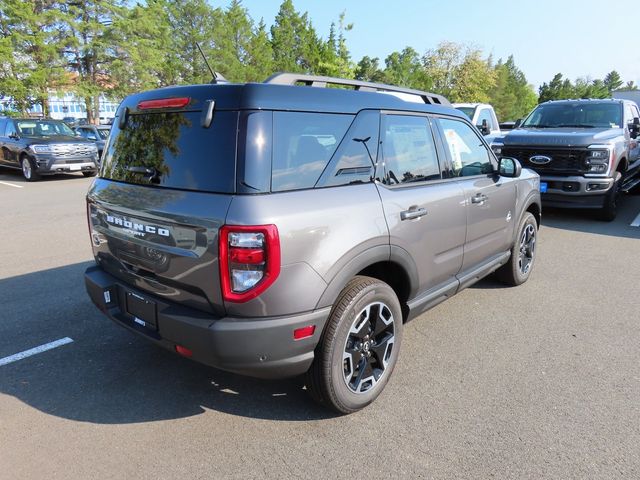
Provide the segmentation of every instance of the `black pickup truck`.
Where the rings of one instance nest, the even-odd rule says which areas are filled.
[[[491,147],[499,157],[509,157],[518,159],[522,166],[536,171],[541,177],[541,190],[543,204],[550,207],[598,209],[601,219],[611,221],[616,217],[619,194],[629,190],[640,183],[640,145],[637,138],[640,132],[640,113],[636,104],[631,101],[618,99],[598,100],[582,100],[565,100],[545,102],[534,109],[523,122],[517,122],[516,128],[502,137],[494,140]]]

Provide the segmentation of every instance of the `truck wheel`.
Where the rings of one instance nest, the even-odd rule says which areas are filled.
[[[374,401],[384,388],[390,377],[397,361],[402,337],[403,318],[399,301],[394,291],[386,283],[370,277],[358,276],[349,282],[336,301],[321,341],[317,348],[314,361],[306,376],[306,385],[312,397],[321,404],[343,414],[356,412]]]
[[[599,217],[602,221],[611,222],[617,217],[618,202],[620,194],[620,180],[617,180],[610,192],[607,195],[603,206],[599,213]]]
[[[26,155],[22,155],[20,160],[21,168],[23,176],[27,182],[31,182],[40,180],[41,176],[37,173],[35,164],[31,158]]]
[[[537,235],[537,224],[534,216],[530,212],[526,212],[519,227],[518,236],[511,250],[511,256],[508,262],[496,271],[496,275],[499,280],[504,283],[511,286],[517,286],[527,281],[531,272],[535,260]]]
[[[86,177],[92,177],[96,176],[97,172],[97,171],[93,170],[95,171],[86,171],[82,172],[83,176]]]

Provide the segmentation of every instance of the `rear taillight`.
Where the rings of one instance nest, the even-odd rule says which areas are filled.
[[[276,225],[246,226],[227,226],[221,228],[219,234],[219,258],[221,285],[224,300],[232,302],[244,302],[256,297],[266,290],[276,279],[280,272],[280,245],[278,231]]]

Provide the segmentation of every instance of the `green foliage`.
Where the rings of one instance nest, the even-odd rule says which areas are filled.
[[[500,121],[512,121],[525,116],[537,105],[537,97],[531,85],[529,85],[524,74],[515,64],[513,56],[510,56],[504,64],[501,59],[494,67],[496,82],[495,87],[490,93],[490,102],[493,106]]]
[[[297,11],[292,0],[282,0],[273,24],[269,28],[262,19],[256,25],[241,0],[228,0],[226,7],[214,8],[208,0],[85,0],[81,2],[62,0],[1,0],[0,15],[0,95],[11,97],[15,108],[23,113],[36,102],[45,105],[51,91],[72,91],[84,99],[90,121],[97,118],[98,95],[105,94],[120,98],[133,92],[176,84],[208,83],[211,75],[197,47],[201,46],[212,68],[234,82],[261,81],[276,71],[300,72],[388,83],[440,93],[455,102],[491,102],[501,120],[513,120],[527,114],[538,101],[565,98],[603,98],[620,88],[637,89],[633,82],[624,83],[615,69],[601,80],[581,79],[572,82],[559,74],[539,88],[539,100],[511,55],[506,62],[483,56],[481,50],[450,42],[443,42],[422,54],[410,46],[388,55],[382,67],[380,59],[364,56],[355,64],[348,47],[348,36],[354,27],[347,19],[346,12],[340,13],[326,35],[318,34],[306,12]]]
[[[612,92],[611,88],[621,84],[618,73],[614,71],[606,76],[604,80],[591,80],[587,78],[577,78],[574,84],[568,79],[563,79],[562,73],[557,73],[554,77],[547,85],[546,81],[539,89],[539,103],[551,100],[588,98],[606,98],[610,97]]]

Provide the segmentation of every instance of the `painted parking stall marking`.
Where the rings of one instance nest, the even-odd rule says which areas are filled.
[[[7,357],[0,358],[0,366],[6,365],[29,357],[73,342],[72,338],[66,337],[61,339],[38,346],[28,350],[23,351]]]
[[[638,213],[638,214],[635,218],[631,223],[630,226],[635,227],[640,227],[640,213]]]
[[[9,182],[1,181],[0,180],[0,184],[16,188],[23,188],[23,186],[14,184]]]

